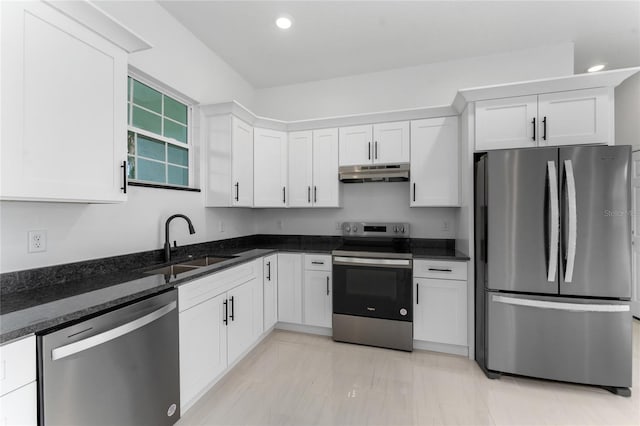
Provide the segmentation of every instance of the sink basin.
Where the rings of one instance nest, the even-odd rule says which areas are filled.
[[[211,256],[207,256],[202,258],[194,260],[187,262],[182,262],[180,265],[188,266],[186,265],[197,267],[202,267],[211,265],[225,261],[230,259],[233,257],[223,257]]]
[[[157,269],[152,270],[146,272],[146,274],[155,275],[163,274],[164,275],[177,275],[186,272],[192,271],[199,268],[201,266],[182,264],[178,264],[176,265],[172,265]]]

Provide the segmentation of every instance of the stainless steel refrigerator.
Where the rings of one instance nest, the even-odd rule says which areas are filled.
[[[618,394],[629,395],[632,381],[632,318],[629,306],[631,294],[631,224],[630,180],[631,150],[629,146],[581,146],[571,147],[506,150],[477,154],[475,163],[476,343],[476,360],[487,375],[494,378],[503,373],[602,386]]]

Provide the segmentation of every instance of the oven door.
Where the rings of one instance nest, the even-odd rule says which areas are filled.
[[[386,259],[340,256],[333,256],[333,313],[412,322],[413,317],[412,306],[412,261],[408,259]]]

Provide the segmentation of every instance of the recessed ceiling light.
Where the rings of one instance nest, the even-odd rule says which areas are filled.
[[[292,19],[286,16],[282,16],[278,18],[277,17],[276,24],[279,28],[284,30],[289,29],[292,25]]]
[[[605,67],[605,65],[603,64],[598,64],[593,66],[589,68],[588,68],[587,72],[592,73],[590,72],[595,72],[603,70]]]

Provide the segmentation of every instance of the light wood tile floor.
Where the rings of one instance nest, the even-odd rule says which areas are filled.
[[[634,360],[632,398],[623,398],[597,388],[506,376],[498,380],[488,380],[474,362],[462,357],[423,351],[409,353],[333,342],[330,338],[282,331],[273,332],[224,378],[183,416],[178,426],[209,425],[492,425],[640,425],[640,321],[634,321]]]

